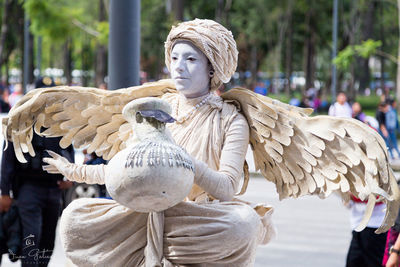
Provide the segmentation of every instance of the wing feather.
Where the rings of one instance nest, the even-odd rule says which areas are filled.
[[[62,136],[60,144],[63,148],[72,144],[76,147],[83,147],[88,146],[90,152],[95,152],[99,155],[103,155],[106,160],[116,154],[121,148],[126,147],[125,143],[131,135],[132,131],[121,113],[124,106],[132,100],[140,97],[153,96],[158,97],[167,92],[175,92],[173,82],[169,80],[163,80],[158,82],[112,91],[108,91],[95,88],[73,87],[63,86],[33,90],[27,93],[10,111],[7,117],[2,120],[3,134],[9,140],[13,141],[16,155],[19,161],[26,162],[22,153],[34,153],[31,143],[33,135],[33,130],[38,134],[50,137]],[[119,133],[120,129],[124,131]]]
[[[387,206],[385,220],[377,232],[384,232],[393,224],[398,212],[400,203],[400,195],[396,181],[389,166],[385,143],[377,132],[361,122],[355,120],[323,116],[307,117],[313,110],[294,107],[255,93],[245,89],[235,88],[221,95],[226,100],[238,102],[250,126],[250,141],[254,155],[255,165],[268,180],[276,184],[277,191],[281,199],[288,197],[299,197],[307,194],[316,195],[323,198],[328,196],[334,191],[347,198],[348,191],[363,200],[369,199],[368,209],[359,228],[365,227],[377,198],[383,199]]]

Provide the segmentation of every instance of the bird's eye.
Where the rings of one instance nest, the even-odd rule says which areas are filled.
[[[136,115],[136,122],[138,123],[142,123],[143,122],[143,118],[141,114],[139,113],[141,112],[137,112]]]

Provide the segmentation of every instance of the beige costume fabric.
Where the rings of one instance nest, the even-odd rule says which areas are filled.
[[[210,203],[203,189],[195,185],[186,201],[164,211],[164,217],[153,213],[147,222],[148,214],[134,212],[112,200],[100,199],[80,199],[71,203],[64,212],[61,221],[62,241],[68,257],[76,266],[163,266],[174,266],[183,264],[204,264],[204,266],[252,266],[256,249],[258,244],[268,242],[273,232],[270,220],[270,213],[261,212],[261,216],[246,204],[234,201]],[[245,119],[233,105],[224,103],[220,97],[213,96],[206,105],[202,106],[191,118],[181,124],[172,124],[168,127],[177,144],[185,148],[196,160],[197,171],[195,181],[216,198],[231,199],[238,188],[245,154],[248,144],[248,126]],[[174,107],[178,107],[180,112],[186,112],[204,98],[187,101],[177,94],[168,94],[163,97]],[[80,167],[75,170],[89,178],[93,170],[98,182],[102,171]],[[159,255],[159,245],[156,239],[160,237],[160,227],[164,224],[162,236],[163,255]],[[149,246],[145,249],[147,242],[154,242],[153,246]],[[100,170],[108,166],[97,166]],[[205,162],[209,167],[205,167],[201,161]]]

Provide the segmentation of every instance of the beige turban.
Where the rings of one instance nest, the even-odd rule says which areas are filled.
[[[165,63],[170,72],[171,52],[176,41],[181,40],[189,41],[192,43],[204,53],[210,62],[215,72],[213,77],[211,80],[211,89],[217,89],[224,83],[228,83],[237,68],[238,53],[232,33],[220,24],[214,21],[205,19],[197,19],[190,21],[181,23],[176,26],[173,26],[169,34],[165,43]]]

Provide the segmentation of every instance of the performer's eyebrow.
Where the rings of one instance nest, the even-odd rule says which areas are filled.
[[[198,56],[198,54],[200,54],[195,51],[188,51],[190,52],[185,52],[181,55],[186,56]],[[177,54],[177,52],[173,52],[172,51],[171,56],[176,56]]]

